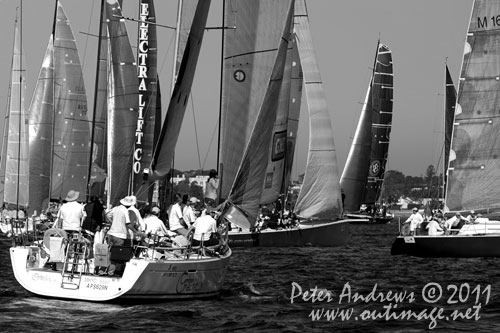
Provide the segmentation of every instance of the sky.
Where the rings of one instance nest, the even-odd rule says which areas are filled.
[[[313,41],[332,121],[339,171],[341,173],[348,154],[370,78],[378,39],[393,51],[394,87],[393,121],[387,169],[400,171],[407,175],[416,176],[425,175],[427,167],[431,165],[439,168],[443,143],[444,85],[445,62],[449,66],[453,81],[458,83],[464,44],[473,2],[472,0],[308,0],[307,5]],[[190,101],[177,147],[174,168],[181,170],[216,168],[217,154],[217,125],[219,102],[220,51],[220,30],[208,30],[205,34]],[[23,0],[23,42],[26,59],[27,95],[26,108],[29,106],[51,30],[55,0]],[[96,49],[98,26],[100,0],[61,0],[76,38],[84,71],[89,110],[92,106],[94,85]],[[0,113],[6,110],[12,51],[14,23],[20,0],[0,0],[0,34],[4,50],[0,54]],[[170,91],[174,30],[158,27],[158,63],[162,92],[162,102],[166,109]],[[293,173],[294,180],[304,171],[307,158],[308,132],[307,114],[305,110],[301,115],[298,143]],[[177,0],[157,0],[155,4],[158,24],[175,27]],[[221,0],[212,0],[208,26],[221,26]],[[137,0],[124,0],[124,16],[137,19]],[[137,23],[129,21],[127,25],[131,41],[135,46]]]

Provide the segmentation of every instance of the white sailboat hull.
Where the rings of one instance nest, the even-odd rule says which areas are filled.
[[[119,277],[98,276],[91,274],[83,274],[80,278],[77,273],[72,280],[60,271],[55,271],[45,266],[41,267],[39,254],[36,247],[19,246],[10,248],[12,266],[16,279],[26,290],[41,296],[65,299],[73,299],[100,302],[118,299],[141,299],[145,300],[164,299],[186,299],[211,297],[217,295],[221,289],[228,266],[231,253],[230,249],[223,257],[198,257],[194,255],[188,259],[157,260],[153,259],[132,259],[126,264],[123,276]]]
[[[244,231],[232,231],[228,234],[230,247],[294,247],[307,246],[332,247],[345,245],[349,240],[351,235],[349,225],[353,220],[341,220],[339,221],[334,221],[307,223],[301,223],[298,227],[278,230],[274,229],[267,229],[256,232]]]

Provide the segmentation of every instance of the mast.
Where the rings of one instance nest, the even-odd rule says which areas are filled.
[[[89,160],[89,164],[87,182],[87,186],[86,201],[89,202],[90,196],[90,188],[92,185],[90,181],[91,179],[92,167],[94,148],[95,131],[96,117],[97,104],[98,94],[98,83],[100,68],[101,47],[100,43],[102,38],[102,24],[104,12],[105,4],[105,0],[101,0],[100,18],[99,23],[99,28],[97,54],[97,61],[95,81],[94,97],[93,108],[93,112],[91,130],[91,138]]]
[[[216,204],[220,203],[220,197],[221,191],[223,184],[223,175],[224,171],[223,166],[219,164],[220,154],[221,132],[222,110],[223,87],[224,67],[224,49],[225,29],[222,29],[221,36],[222,41],[221,42],[220,67],[220,78],[219,82],[220,86],[219,95],[220,95],[219,102],[218,127],[218,133],[217,154],[216,165],[219,175],[219,185],[217,191],[217,200]],[[223,0],[222,5],[222,22],[220,26],[225,27],[225,0]]]
[[[52,194],[52,177],[54,157],[54,151],[55,129],[55,121],[56,113],[55,104],[56,106],[55,99],[55,80],[53,75],[52,78],[52,89],[53,93],[52,94],[53,114],[51,128],[51,134],[50,155],[49,172],[48,201],[48,205],[50,208],[50,202]],[[52,32],[52,47],[54,46],[55,42],[56,24],[57,18],[58,0],[56,0],[55,3],[53,23]],[[52,48],[52,58],[54,54],[54,49]]]
[[[23,67],[23,61],[22,57],[23,49],[22,44],[23,46],[22,39],[22,14],[23,10],[22,5],[22,0],[20,0],[20,22],[19,26],[20,36],[20,50],[19,83],[19,130],[18,137],[19,135],[18,151],[17,174],[17,180],[16,203],[16,219],[20,218],[19,217],[19,202],[20,180],[20,175],[21,167],[20,169],[21,159],[21,154],[22,132],[21,127],[22,125],[21,112],[23,112],[22,103],[22,99],[23,93],[22,95]]]

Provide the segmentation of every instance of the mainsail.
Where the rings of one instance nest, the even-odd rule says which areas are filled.
[[[340,181],[340,185],[345,195],[344,208],[345,212],[354,212],[359,210],[361,204],[373,205],[378,201],[381,193],[387,160],[392,120],[393,86],[393,71],[391,51],[386,45],[378,43],[373,71],[366,97],[348,157]]]
[[[164,121],[159,139],[155,147],[151,167],[152,174],[154,178],[165,177],[170,170],[177,141],[184,116],[193,81],[200,50],[202,42],[210,4],[210,0],[199,1],[197,6],[184,54],[167,111],[166,117]]]
[[[500,210],[500,202],[498,198],[500,186],[500,178],[498,174],[500,169],[500,116],[498,112],[500,101],[500,53],[498,46],[500,42],[500,31],[495,19],[500,11],[500,0],[475,0],[465,45],[459,86],[449,164],[446,203],[445,209],[456,211],[465,210],[475,210],[496,211]]]
[[[29,179],[29,189],[30,215],[35,210],[40,211],[48,206],[50,195],[52,157],[52,146],[54,115],[54,94],[53,35],[51,35],[36,86],[30,108],[29,121],[29,144],[30,156]]]
[[[74,36],[71,27],[60,2],[56,1],[53,30],[51,36],[30,108],[30,210],[39,210],[46,207],[49,199],[59,200],[65,196],[70,189],[85,193],[87,182],[87,177],[90,135],[90,128],[87,113],[87,102],[81,65]]]
[[[306,95],[309,111],[310,128],[309,133],[309,151],[306,170],[303,183],[295,208],[295,213],[304,218],[332,219],[340,217],[342,209],[338,167],[333,136],[333,132],[318,65],[315,56],[310,32],[308,16],[304,0],[297,0],[295,4],[295,30],[297,37],[298,48],[303,70]]]
[[[11,68],[10,87],[7,112],[5,121],[9,124],[5,127],[4,142],[4,151],[5,155],[2,155],[2,163],[5,163],[5,177],[3,197],[3,204],[12,209],[28,208],[28,171],[28,115],[26,111],[24,102],[26,89],[25,74],[25,59],[22,46],[21,20],[16,17],[15,25],[13,51]]]
[[[263,101],[276,57],[278,42],[283,31],[283,24],[286,19],[289,1],[275,0],[232,0],[225,1],[224,14],[224,26],[228,28],[224,31],[223,48],[223,71],[222,86],[219,157],[221,179],[220,190],[220,198],[227,198],[234,181],[258,113]]]
[[[288,43],[291,33],[293,19],[294,5],[294,0],[288,2],[287,16],[282,27],[282,35],[276,55],[272,71],[263,100],[256,119],[250,138],[239,167],[227,201],[230,204],[229,209],[226,213],[226,217],[239,226],[249,228],[253,227],[257,219],[262,189],[266,172],[269,153],[269,148],[272,137],[274,125],[276,118],[284,72],[287,53]],[[236,214],[236,212],[243,212],[243,214]]]

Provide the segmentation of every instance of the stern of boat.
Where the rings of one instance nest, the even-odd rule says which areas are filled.
[[[69,273],[68,271],[54,270],[44,263],[39,246],[17,246],[10,248],[10,254],[13,272],[16,279],[21,286],[30,292],[42,296],[67,299],[74,299],[90,301],[108,301],[121,296],[131,289],[144,270],[147,266],[147,262],[138,262],[130,263],[127,274],[122,277],[97,276],[92,274]],[[85,266],[82,262],[81,267]]]

